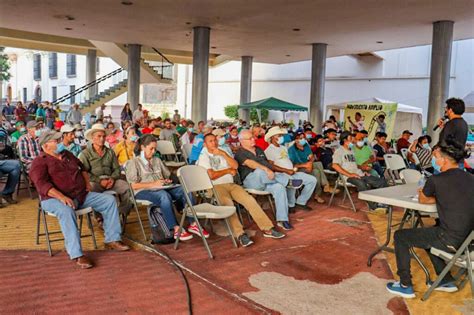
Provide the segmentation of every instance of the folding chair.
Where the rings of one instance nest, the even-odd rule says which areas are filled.
[[[419,182],[423,175],[418,170],[410,169],[404,169],[400,171],[399,176],[400,174],[400,179],[406,184],[414,184]]]
[[[448,272],[456,265],[460,270],[455,278],[458,283],[459,288],[463,288],[467,280],[470,282],[472,299],[474,296],[474,281],[473,277],[474,263],[474,251],[469,248],[474,245],[474,230],[469,235],[459,248],[454,254],[443,251],[433,247],[430,249],[430,253],[446,261],[447,265],[435,281],[425,293],[422,298],[423,301],[427,300],[433,291],[441,282]],[[460,280],[464,269],[467,271],[467,279]]]
[[[399,177],[399,172],[402,170],[407,168],[405,162],[401,156],[397,154],[386,154],[385,153],[384,158],[386,164],[386,168],[391,180],[394,184],[403,184],[403,182]]]
[[[331,194],[330,200],[328,206],[331,206],[335,193],[338,187],[341,186],[344,188],[344,192],[343,199],[341,205],[343,205],[347,196],[349,200],[353,211],[357,213],[357,210],[353,202],[349,188],[355,187],[354,185],[346,181],[341,174],[338,173],[338,172],[325,169],[324,172],[329,175],[338,175],[338,178],[336,179],[335,186],[332,193]]]
[[[38,205],[38,216],[37,223],[36,240],[36,244],[39,245],[39,240],[40,236],[45,236],[49,254],[51,256],[53,256],[51,246],[51,242],[63,241],[65,238],[50,239],[50,234],[58,234],[63,232],[61,231],[53,231],[51,233],[48,229],[47,220],[47,216],[56,217],[54,214],[48,212],[41,207],[41,199]],[[80,238],[91,237],[93,241],[94,249],[98,249],[97,248],[96,240],[91,218],[92,211],[94,210],[90,207],[86,207],[88,208],[79,209],[75,211],[76,216],[79,217],[79,227],[78,227]],[[82,235],[83,218],[86,215],[87,223],[91,234],[86,235]],[[40,224],[41,220],[43,223],[44,233],[40,233]]]
[[[256,199],[259,197],[265,197],[267,198],[271,209],[273,213],[275,220],[276,218],[276,210],[274,204],[273,205],[272,195],[270,192],[261,190],[260,190],[253,189],[243,188]]]
[[[185,162],[187,165],[189,162],[189,160],[188,160],[192,150],[192,144],[187,143],[187,144],[182,145],[181,149],[182,151],[182,155]]]
[[[143,221],[140,215],[139,209],[138,208],[138,204],[140,204],[146,206],[147,208],[152,206],[151,202],[147,200],[137,200],[135,197],[135,193],[128,178],[127,178],[125,170],[126,170],[127,166],[129,163],[133,163],[131,159],[125,163],[123,167],[124,171],[123,173],[124,173],[128,186],[131,201],[137,217],[137,221],[127,221],[127,216],[124,215],[123,218],[122,222],[123,228],[122,233],[125,234],[127,224],[138,223],[139,223],[140,228],[145,241],[147,241],[147,237],[144,228]]]
[[[406,166],[409,166],[410,164],[408,158],[408,149],[406,148],[404,148],[400,150],[401,152],[401,154],[405,162]]]
[[[200,231],[201,237],[210,259],[214,259],[206,239],[202,232],[202,228],[199,219],[223,219],[233,243],[234,247],[238,247],[228,220],[236,211],[236,206],[223,206],[219,204],[218,195],[209,177],[206,169],[202,167],[193,165],[187,165],[178,169],[177,175],[184,191],[187,203],[187,206],[184,210],[181,219],[177,237],[175,243],[174,248],[177,249],[184,223],[185,217],[193,217]],[[195,205],[193,205],[190,197],[190,193],[197,193],[202,191],[212,191],[213,199],[212,203],[207,202]]]
[[[20,180],[17,187],[17,196],[18,196],[20,189],[27,189],[31,199],[34,199],[31,189],[31,184],[32,184],[29,178],[28,171],[27,173],[26,167],[22,161],[20,160],[22,159],[18,159],[20,163],[20,176]],[[26,187],[21,187],[21,185],[22,184]],[[23,177],[23,179],[22,181],[21,177]]]
[[[180,162],[179,159],[177,152],[174,145],[171,141],[164,140],[160,140],[158,141],[157,142],[157,150],[163,157],[168,156],[173,158],[173,160],[169,161],[165,161],[167,160],[163,159],[164,164],[168,167],[172,167],[177,168],[182,166],[186,164],[185,162]]]

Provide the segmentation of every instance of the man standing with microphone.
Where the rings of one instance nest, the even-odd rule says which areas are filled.
[[[446,99],[445,117],[440,119],[437,126],[433,130],[440,128],[442,128],[439,139],[439,144],[445,145],[448,138],[449,138],[457,142],[465,148],[468,134],[468,125],[466,121],[462,118],[462,115],[465,111],[465,105],[462,99],[455,98],[451,98],[447,100]]]

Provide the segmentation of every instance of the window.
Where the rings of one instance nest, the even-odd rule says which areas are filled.
[[[23,88],[23,103],[26,104],[27,102],[27,88]]]
[[[67,75],[68,77],[72,77],[76,76],[76,55],[67,54]]]
[[[38,81],[41,80],[41,55],[39,54],[34,54],[33,57],[33,70],[34,80]]]
[[[99,74],[100,70],[100,59],[98,56],[96,59],[96,73]]]
[[[55,101],[57,98],[57,87],[55,86],[53,87],[52,88],[51,101]]]
[[[70,105],[73,105],[75,102],[75,95],[73,95],[72,97],[71,95],[70,101]],[[75,89],[75,85],[70,85],[70,93],[74,92],[76,88]]]
[[[49,53],[49,78],[57,78],[57,53]]]

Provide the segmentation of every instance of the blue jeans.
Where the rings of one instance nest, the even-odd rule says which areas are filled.
[[[83,256],[78,228],[75,212],[71,207],[65,205],[57,199],[51,198],[41,202],[41,207],[47,212],[55,215],[59,221],[65,241],[65,247],[71,259],[74,259]],[[104,220],[105,243],[108,243],[121,240],[121,229],[118,212],[117,204],[114,196],[100,193],[89,192],[86,197],[85,202],[81,205],[79,205],[78,209],[90,207],[101,214]]]
[[[10,195],[14,192],[16,187],[18,184],[20,177],[20,162],[17,160],[4,160],[0,161],[0,174],[3,174],[8,175],[7,181],[3,191],[2,190],[2,195]]]
[[[175,215],[173,207],[173,201],[177,202],[176,203],[176,208],[181,211],[185,206],[187,202],[185,196],[184,190],[180,187],[176,187],[171,189],[153,190],[144,190],[140,191],[135,195],[136,199],[146,200],[152,202],[153,206],[160,207],[161,212],[167,225],[170,230],[177,226],[178,226]],[[194,204],[194,199],[192,195],[190,195],[191,202]]]
[[[289,176],[281,173],[275,173],[275,178],[272,180],[269,179],[266,172],[261,169],[257,168],[245,178],[243,184],[245,188],[267,191],[267,192],[271,193],[275,201],[276,213],[276,221],[288,221],[288,197],[286,187],[289,180]]]
[[[298,179],[303,181],[303,188],[299,197],[295,200],[296,189],[291,188],[287,188],[288,202],[289,207],[293,207],[297,204],[300,205],[305,205],[311,197],[317,184],[317,179],[313,175],[302,172],[298,172],[292,175],[282,174],[287,176],[292,179]]]

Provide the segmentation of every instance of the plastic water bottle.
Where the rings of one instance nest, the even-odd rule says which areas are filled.
[[[424,175],[422,176],[421,177],[418,182],[418,188],[423,188],[426,182],[426,179]]]

